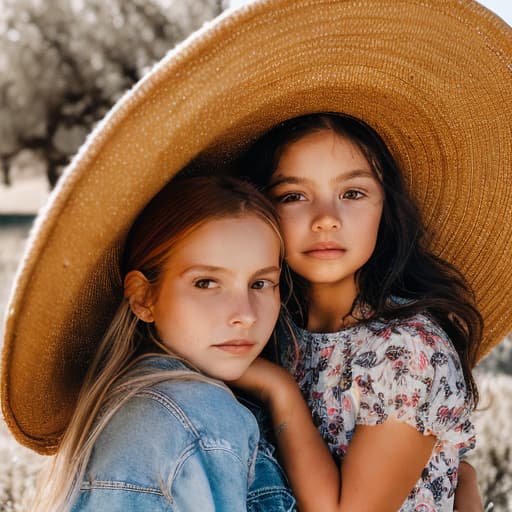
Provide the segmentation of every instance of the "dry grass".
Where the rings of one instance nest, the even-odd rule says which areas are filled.
[[[21,512],[25,510],[32,491],[34,488],[36,474],[45,458],[21,446],[14,441],[5,424],[2,419],[0,422],[0,510],[4,512]]]
[[[469,456],[469,460],[477,470],[481,492],[485,499],[494,503],[494,512],[512,512],[512,376],[503,374],[498,375],[482,374],[478,379],[480,387],[481,399],[479,407],[474,416],[478,436],[476,450]]]

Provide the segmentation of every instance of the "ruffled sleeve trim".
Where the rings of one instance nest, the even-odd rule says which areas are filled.
[[[418,315],[410,319],[372,326],[370,340],[365,340],[365,351],[354,355],[352,362],[353,382],[360,396],[359,412],[355,423],[367,425],[376,425],[384,422],[390,415],[406,423],[426,435],[434,435],[441,441],[458,446],[463,452],[475,446],[474,428],[469,419],[470,411],[466,402],[466,387],[458,356],[444,332],[426,316]]]

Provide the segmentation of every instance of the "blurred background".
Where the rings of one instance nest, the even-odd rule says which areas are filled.
[[[0,320],[0,340],[2,339],[3,319],[17,266],[35,216],[44,204],[67,164],[91,130],[122,94],[171,49],[193,31],[228,8],[236,8],[248,1],[241,0],[0,0]],[[510,335],[481,362],[476,371],[483,399],[475,416],[480,442],[471,459],[478,472],[481,491],[487,503],[492,501],[496,512],[512,511],[512,339]],[[24,501],[33,487],[35,474],[44,458],[16,445],[0,418],[0,511],[24,511]],[[512,0],[481,0],[484,5],[512,25]]]

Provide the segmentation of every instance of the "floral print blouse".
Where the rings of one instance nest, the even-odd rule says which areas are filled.
[[[475,446],[474,428],[469,419],[470,412],[465,399],[466,387],[458,355],[444,331],[428,316],[419,314],[409,318],[383,322],[375,320],[345,328],[336,333],[312,333],[290,324],[294,336],[281,325],[279,340],[283,366],[294,375],[307,401],[315,423],[338,463],[342,461],[357,425],[374,425],[384,422],[390,414],[427,435],[434,434],[437,438],[432,455],[419,480],[400,509],[403,512],[431,512],[452,511],[460,454]]]

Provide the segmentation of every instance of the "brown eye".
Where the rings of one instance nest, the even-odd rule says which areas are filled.
[[[288,193],[278,197],[278,202],[281,203],[287,203],[300,201],[304,199],[303,195],[299,193]]]
[[[209,289],[214,287],[216,283],[213,280],[204,278],[202,279],[197,280],[194,282],[194,286],[201,289]]]
[[[277,284],[273,282],[273,281],[265,279],[255,281],[251,286],[252,289],[260,290],[266,288],[273,287]]]
[[[342,196],[343,199],[355,200],[360,199],[365,196],[362,192],[355,190],[349,190],[345,192],[344,192]]]

